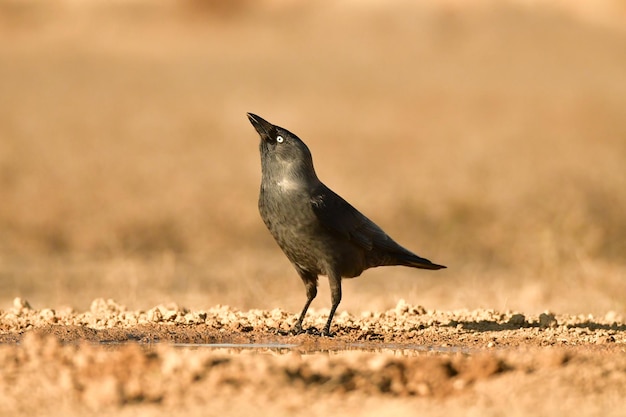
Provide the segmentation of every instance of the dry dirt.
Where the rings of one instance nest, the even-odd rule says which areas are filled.
[[[623,1],[389,1],[189,0],[156,2],[149,0],[0,0],[0,415],[223,416],[227,415],[486,416],[626,416],[626,140],[626,11]],[[299,278],[261,223],[256,204],[260,175],[258,137],[244,116],[248,110],[295,132],[311,147],[319,177],[408,248],[449,268],[436,274],[404,268],[377,268],[346,282],[331,339],[315,335],[328,314],[329,296],[325,278],[305,324],[313,330],[297,337],[287,334],[306,298]]]
[[[359,415],[377,415],[390,408],[397,415],[422,411],[441,416],[460,409],[483,415],[549,415],[574,413],[581,415],[622,415],[626,405],[626,324],[620,315],[611,312],[602,317],[557,315],[547,312],[534,317],[517,312],[475,311],[432,311],[400,301],[394,309],[355,316],[343,312],[336,318],[334,338],[319,337],[314,330],[324,324],[327,312],[312,312],[308,318],[309,334],[288,335],[295,316],[279,309],[241,311],[222,305],[203,311],[193,311],[173,305],[160,305],[146,311],[131,311],[111,300],[95,299],[89,311],[79,313],[71,308],[34,310],[27,301],[16,298],[13,307],[0,313],[0,411],[14,415],[55,414],[61,411],[72,416],[95,410],[105,414],[133,413],[139,415],[247,415],[263,407],[265,415],[323,415],[331,410]]]

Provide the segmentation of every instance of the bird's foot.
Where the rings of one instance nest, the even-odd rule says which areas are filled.
[[[331,333],[330,328],[324,328],[320,335],[324,337],[334,337],[335,335],[336,334],[332,332]]]
[[[302,327],[300,323],[297,323],[297,324],[293,326],[291,330],[289,332],[290,335],[298,335],[306,332]]]
[[[335,333],[331,333],[328,328],[321,331],[314,327],[310,327],[306,329],[296,325],[289,331],[289,335],[295,335],[306,334],[315,336],[332,337],[336,334]]]

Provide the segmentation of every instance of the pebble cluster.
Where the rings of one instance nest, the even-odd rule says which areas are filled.
[[[383,312],[365,311],[357,316],[344,311],[336,315],[333,326],[337,340],[392,343],[415,343],[480,347],[508,346],[525,341],[537,345],[559,344],[564,345],[626,343],[626,327],[623,316],[610,311],[602,317],[587,315],[568,315],[545,312],[536,316],[513,312],[498,312],[494,310],[459,310],[447,311],[427,310],[420,306],[411,306],[401,299],[394,308]],[[54,310],[49,308],[35,309],[25,300],[16,297],[11,308],[0,312],[0,335],[9,333],[22,332],[46,326],[79,326],[95,330],[123,328],[134,328],[142,325],[165,326],[170,334],[195,326],[202,326],[202,331],[212,334],[231,334],[256,340],[269,335],[288,335],[297,315],[278,309],[241,311],[228,306],[218,306],[202,311],[192,311],[174,304],[159,305],[146,311],[131,311],[112,300],[97,299],[92,302],[89,311],[77,312],[70,308]],[[310,310],[304,326],[319,330],[327,320],[328,310]]]
[[[164,345],[149,348],[138,344],[124,344],[113,349],[88,343],[62,344],[53,337],[28,333],[19,345],[0,345],[0,410],[13,411],[24,406],[23,398],[28,397],[40,405],[47,402],[51,405],[60,400],[82,404],[91,409],[114,407],[135,403],[158,403],[162,405],[173,405],[196,401],[208,401],[212,396],[254,389],[258,394],[283,396],[302,392],[339,395],[354,392],[370,395],[412,396],[447,396],[470,386],[476,381],[515,369],[515,364],[506,365],[501,358],[481,356],[419,356],[406,358],[385,354],[350,352],[334,355],[301,355],[294,352],[285,355],[257,354],[229,354],[208,349],[185,349]],[[32,380],[37,380],[37,390],[32,389]]]
[[[303,395],[341,395],[349,393],[403,397],[423,396],[445,397],[472,387],[476,381],[488,380],[514,371],[526,376],[540,371],[553,376],[555,368],[562,371],[564,381],[580,375],[580,385],[594,392],[609,389],[626,393],[626,359],[622,352],[626,342],[626,327],[621,316],[611,312],[602,317],[563,315],[545,312],[536,316],[513,312],[502,313],[491,310],[434,311],[400,301],[395,308],[382,312],[364,312],[358,316],[343,312],[336,316],[336,337],[328,338],[314,334],[290,335],[286,331],[294,324],[295,316],[280,309],[240,311],[227,306],[217,306],[205,311],[193,311],[174,305],[160,305],[146,311],[131,311],[112,300],[95,299],[87,312],[77,312],[71,309],[35,309],[25,300],[16,297],[12,306],[0,315],[0,380],[0,412],[27,411],[28,404],[77,404],[91,410],[141,403],[177,406],[182,403],[207,403],[207,393],[229,396],[245,391],[268,397],[299,398]],[[166,341],[183,340],[194,332],[221,340],[254,342],[267,341],[297,347],[288,349],[225,350],[160,343],[136,343],[127,336],[144,332]],[[306,325],[320,327],[325,323],[328,311],[311,311]],[[334,354],[310,354],[326,350]],[[606,354],[614,352],[609,362]],[[36,379],[38,389],[31,389]]]

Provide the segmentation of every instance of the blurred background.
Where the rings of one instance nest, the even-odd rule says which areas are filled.
[[[551,2],[545,1],[338,1],[302,2],[283,0],[90,1],[0,0],[0,309],[7,309],[16,295],[28,299],[35,308],[68,306],[84,310],[95,297],[111,298],[136,310],[171,301],[197,310],[224,303],[240,309],[279,307],[298,312],[306,297],[300,280],[265,228],[256,210],[260,171],[257,135],[245,116],[249,110],[299,135],[311,148],[319,177],[405,246],[450,269],[436,273],[397,267],[373,269],[345,283],[341,309],[355,312],[391,308],[401,298],[429,309],[484,308],[597,314],[626,311],[626,4],[617,0]],[[316,309],[329,307],[328,283],[321,277]]]

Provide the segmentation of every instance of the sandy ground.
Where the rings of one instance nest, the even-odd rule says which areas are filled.
[[[624,416],[626,408],[626,175],[626,12],[622,1],[368,1],[116,1],[0,0],[0,415],[58,415],[175,416],[216,415],[511,416],[534,415]],[[449,268],[435,273],[401,268],[376,268],[345,284],[331,339],[316,335],[328,315],[329,291],[324,277],[302,336],[287,334],[306,298],[299,278],[262,224],[256,207],[260,174],[258,137],[244,115],[251,111],[298,134],[311,148],[319,177],[409,249]]]
[[[296,317],[279,309],[241,311],[222,305],[203,311],[192,311],[173,305],[159,305],[147,311],[131,311],[111,300],[95,299],[89,311],[79,312],[68,309],[32,309],[26,300],[15,299],[13,307],[0,313],[0,410],[13,415],[79,414],[93,410],[106,414],[132,413],[136,415],[244,415],[262,410],[264,415],[323,415],[331,410],[359,415],[377,415],[387,409],[400,416],[420,411],[433,415],[448,415],[462,410],[479,415],[569,415],[622,415],[626,402],[626,325],[622,317],[611,311],[603,317],[556,315],[527,316],[519,312],[473,311],[432,311],[400,301],[394,309],[382,312],[364,312],[360,317],[344,313],[336,317],[334,337],[319,337],[315,330],[323,325],[327,312],[314,312],[308,317],[309,333],[300,335],[287,334]]]

